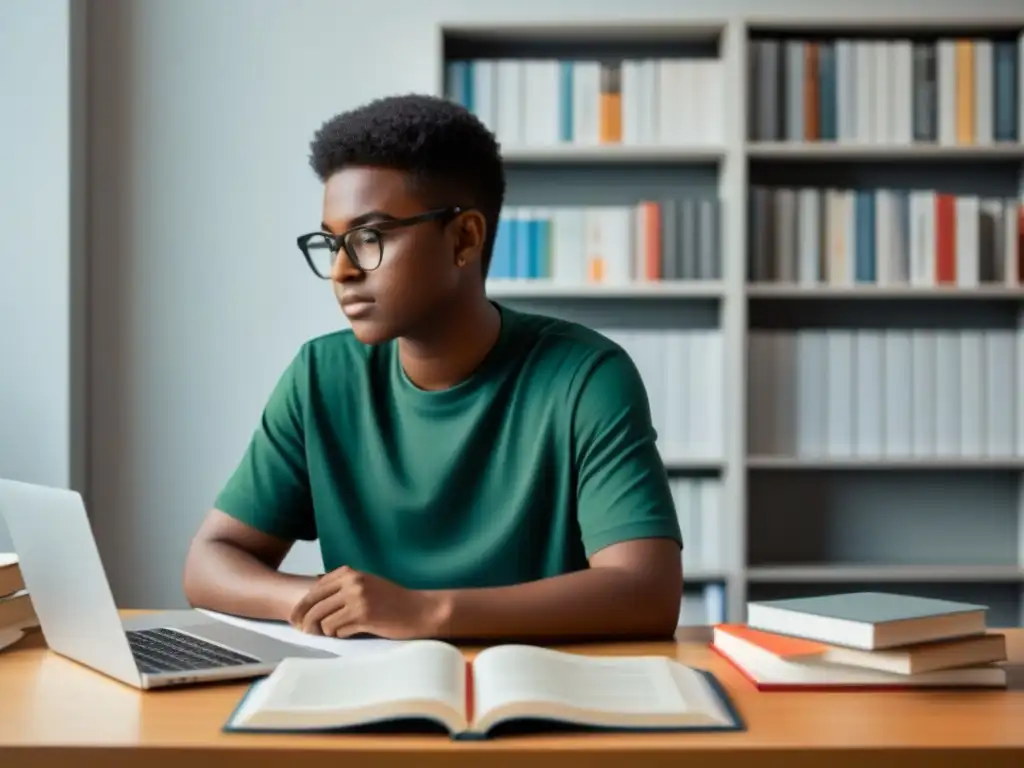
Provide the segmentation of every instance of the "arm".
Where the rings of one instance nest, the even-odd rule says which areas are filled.
[[[572,413],[572,430],[578,469],[578,514],[590,569],[516,586],[432,592],[438,634],[449,637],[526,636],[549,638],[631,636],[672,636],[677,624],[682,592],[682,563],[678,522],[666,474],[655,443],[646,391],[632,360],[619,349],[597,362],[582,385]]]
[[[280,573],[278,568],[292,545],[290,541],[269,535],[214,508],[208,514],[192,542],[186,559],[183,585],[186,598],[193,607],[204,608],[234,615],[286,621],[294,606],[315,583],[316,578]]]
[[[316,580],[276,571],[295,540],[317,538],[305,457],[302,409],[305,369],[301,352],[277,382],[243,457],[193,539],[185,563],[183,586],[186,598],[194,606],[247,617],[287,620],[295,604]]]

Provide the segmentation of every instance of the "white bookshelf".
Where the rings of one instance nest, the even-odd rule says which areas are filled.
[[[495,58],[661,57],[677,42],[682,56],[714,56],[721,62],[724,91],[720,138],[715,142],[522,145],[504,142],[511,205],[607,204],[664,197],[671,184],[720,198],[720,274],[715,279],[571,284],[549,280],[489,280],[490,296],[528,309],[569,317],[599,328],[619,323],[653,329],[718,328],[722,346],[722,427],[720,459],[665,461],[670,476],[717,478],[721,488],[720,533],[724,540],[720,564],[690,566],[684,552],[688,584],[697,589],[712,581],[725,586],[725,619],[742,622],[747,600],[859,588],[899,589],[989,604],[996,623],[1024,625],[1024,439],[1012,455],[832,456],[762,453],[750,449],[747,383],[759,376],[748,359],[748,340],[760,329],[915,327],[919,324],[973,330],[1024,328],[1024,284],[878,285],[750,281],[748,272],[751,189],[757,185],[886,186],[902,183],[984,187],[991,180],[1003,194],[1015,176],[1014,196],[1023,191],[1024,141],[995,141],[969,146],[948,143],[756,140],[749,134],[750,41],[763,37],[883,38],[1016,36],[1024,32],[1024,8],[1019,17],[981,20],[969,10],[931,21],[862,19],[823,11],[816,17],[733,18],[690,25],[678,20],[578,24],[442,25],[437,34],[438,93],[446,93],[446,64],[454,59]],[[1013,403],[1024,414],[1024,366]],[[1020,60],[1018,100],[1024,105],[1024,60]],[[1024,136],[1024,111],[1018,114],[1018,136]]]

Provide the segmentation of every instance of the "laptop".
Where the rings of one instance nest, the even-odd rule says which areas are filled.
[[[269,674],[280,660],[287,657],[331,658],[333,653],[288,643],[221,621],[193,609],[164,611],[123,619],[118,612],[80,494],[74,491],[0,479],[0,515],[5,520],[20,563],[21,571],[47,645],[54,652],[126,684],[145,689],[258,677]]]

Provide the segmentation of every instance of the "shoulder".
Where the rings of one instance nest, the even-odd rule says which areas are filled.
[[[610,398],[633,397],[642,385],[637,369],[630,355],[617,342],[595,329],[578,322],[552,316],[515,310],[509,315],[516,324],[517,334],[524,343],[529,374],[551,388],[552,394],[559,391],[574,400],[584,393],[596,392],[599,397]],[[503,306],[503,312],[511,312]]]

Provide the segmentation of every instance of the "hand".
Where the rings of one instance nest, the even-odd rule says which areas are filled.
[[[306,633],[342,637],[365,633],[393,639],[409,639],[435,635],[441,626],[444,607],[442,594],[407,589],[385,579],[344,566],[319,578],[316,583],[295,606],[290,617],[291,624]]]

